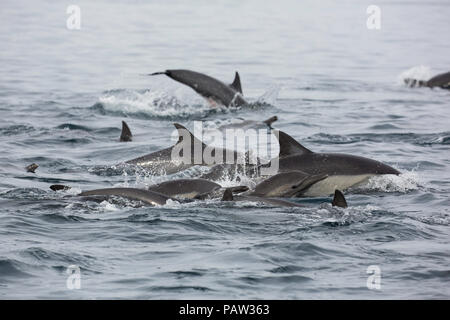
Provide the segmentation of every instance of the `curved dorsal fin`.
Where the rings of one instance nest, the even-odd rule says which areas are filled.
[[[234,80],[229,86],[242,94],[243,94],[242,89],[241,83],[240,81],[240,77],[237,71],[236,71]]]
[[[190,140],[193,144],[192,145],[193,147],[194,143],[198,143],[202,145],[204,147],[206,146],[203,142],[196,138],[187,128],[182,125],[178,123],[174,123],[175,128],[179,131],[178,132],[179,137],[177,143],[177,144],[182,142],[185,135],[187,132],[190,136]]]
[[[133,140],[132,139],[132,135],[131,131],[128,126],[126,122],[124,121],[122,121],[122,130],[120,138],[120,141],[124,142]]]
[[[306,148],[299,143],[293,138],[287,134],[281,131],[275,131],[275,136],[277,137],[280,146],[279,157],[286,156],[294,154],[301,154],[312,153],[312,151]]]
[[[223,196],[221,200],[222,201],[233,201],[233,194],[231,189],[229,188],[227,188],[224,192]]]
[[[336,189],[334,195],[334,197],[332,201],[332,205],[335,206],[343,208],[347,208],[347,203],[345,198],[343,194],[340,190]]]

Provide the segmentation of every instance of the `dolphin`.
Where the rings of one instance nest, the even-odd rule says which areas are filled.
[[[298,197],[304,193],[309,188],[316,183],[329,177],[325,174],[311,175],[299,170],[295,170],[293,171],[288,171],[279,173],[263,181],[257,185],[249,195],[263,197]]]
[[[409,86],[410,87],[427,87],[431,88],[435,87],[439,87],[443,89],[450,89],[450,72],[440,74],[433,77],[427,81],[414,79],[412,78],[408,78],[404,79],[405,84]]]
[[[153,191],[146,190],[134,188],[105,188],[103,189],[97,189],[81,192],[78,196],[86,197],[93,196],[118,196],[133,200],[139,200],[147,204],[154,205],[162,205],[166,204],[167,200],[171,199],[171,197],[166,196],[157,192]]]
[[[161,72],[157,72],[150,74],[150,76],[163,74],[190,87],[208,100],[228,107],[233,106],[242,106],[248,104],[243,97],[242,88],[239,75],[236,71],[234,81],[229,85],[207,75],[193,71],[180,69],[178,70],[168,70]]]
[[[239,201],[243,201],[260,202],[266,204],[275,206],[294,207],[306,207],[305,205],[293,202],[275,198],[271,198],[247,195],[239,196],[234,196],[232,192],[228,189],[223,193],[222,201],[231,201],[235,200]],[[334,192],[334,197],[332,201],[332,205],[343,208],[347,208],[347,203],[344,196],[341,191],[336,189]]]
[[[151,205],[165,205],[169,199],[185,203],[193,201],[195,199],[204,199],[208,197],[212,198],[221,196],[223,192],[221,186],[210,181],[198,179],[180,179],[165,182],[149,187],[149,190],[134,188],[107,188],[97,189],[81,192],[76,196],[85,197],[104,197],[117,196],[133,200],[138,200]],[[245,185],[227,188],[232,193],[239,193],[249,190]],[[49,186],[51,190],[55,191],[72,189],[70,186],[57,184]],[[218,190],[222,190],[221,194]]]
[[[125,121],[122,121],[122,129],[120,137],[120,141],[123,142],[127,142],[132,141],[132,134],[130,129]]]
[[[139,157],[125,162],[125,163],[140,166],[150,170],[155,173],[164,174],[170,174],[182,171],[195,165],[208,166],[223,163],[231,156],[236,164],[238,159],[244,159],[244,155],[242,155],[238,152],[220,148],[209,147],[197,138],[188,130],[180,124],[174,123],[175,128],[178,130],[179,138],[177,142],[174,146]],[[212,157],[207,162],[204,156],[202,156],[206,153]],[[190,151],[190,157],[188,154],[184,155],[185,149]],[[173,154],[180,157],[177,159],[172,159]],[[204,152],[206,148],[211,152]]]
[[[242,121],[242,122],[223,125],[218,128],[219,130],[234,129],[253,129],[264,128],[268,127],[269,129],[273,129],[272,126],[273,123],[278,120],[278,116],[273,116],[263,121],[247,120]]]
[[[149,187],[148,186],[148,190],[157,192],[165,195],[171,197],[182,198],[186,199],[203,198],[217,190],[222,188],[220,185],[214,182],[204,179],[178,179],[166,181]]]
[[[304,147],[289,135],[281,131],[277,131],[277,136],[280,147],[279,157],[271,160],[268,164],[261,165],[260,167],[271,166],[273,161],[278,161],[279,172],[284,172],[298,170],[305,172],[306,174],[318,176],[326,174],[326,178],[315,183],[306,190],[302,195],[305,196],[326,196],[332,194],[335,189],[344,190],[348,188],[362,183],[374,176],[387,174],[400,175],[399,171],[389,166],[378,161],[354,155],[333,153],[316,153]]]

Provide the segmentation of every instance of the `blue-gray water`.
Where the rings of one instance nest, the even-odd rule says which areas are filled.
[[[449,210],[450,172],[450,92],[439,90],[404,88],[400,80],[408,73],[424,78],[450,69],[450,45],[448,38],[450,7],[449,1],[272,1],[268,3],[260,1],[160,1],[27,1],[7,0],[0,3],[0,298],[139,298],[237,298],[306,299],[327,298],[446,298],[450,298],[450,214]],[[53,193],[48,187],[56,182],[71,185],[77,190],[120,185],[142,186],[174,177],[156,177],[140,172],[135,174],[116,172],[115,164],[171,145],[172,122],[177,121],[191,127],[195,119],[222,124],[236,118],[263,120],[275,114],[280,118],[276,125],[315,151],[352,153],[383,161],[401,170],[402,176],[376,179],[361,189],[346,193],[349,209],[331,209],[326,198],[306,200],[312,208],[296,209],[262,207],[252,203],[226,204],[214,201],[135,208],[135,203],[111,201],[98,204],[70,198],[70,192]],[[140,74],[182,67],[200,71],[231,83],[235,70],[240,71],[244,95],[259,108],[211,112],[206,102],[190,89],[163,76],[150,78]],[[66,29],[67,5],[76,4],[81,8],[81,30]],[[66,288],[67,266],[76,265],[81,268],[81,289],[72,291]],[[373,3],[381,8],[381,30],[368,30],[366,8]],[[368,290],[366,269],[373,264],[381,269],[381,290]],[[127,121],[135,135],[134,143],[118,143],[122,118]],[[34,161],[40,165],[35,174],[25,172],[24,167]],[[197,172],[193,170],[175,176],[187,177]]]

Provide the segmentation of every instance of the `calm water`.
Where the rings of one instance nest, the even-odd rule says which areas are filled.
[[[76,1],[81,10],[81,30],[67,30],[67,2],[5,0],[0,7],[0,298],[88,299],[95,298],[265,298],[276,299],[359,298],[368,299],[395,298],[450,298],[450,199],[450,92],[439,90],[405,88],[400,80],[409,74],[424,78],[450,70],[450,44],[446,35],[449,28],[450,3],[446,1],[377,1],[381,9],[381,30],[368,30],[366,8],[374,1],[274,1],[264,5],[261,1],[223,1],[213,5],[208,1],[173,1],[169,4],[143,1]],[[235,118],[263,120],[275,114],[280,118],[276,125],[315,151],[342,152],[374,158],[398,168],[403,175],[372,180],[367,185],[347,193],[348,210],[331,209],[326,198],[302,200],[311,204],[310,209],[261,207],[253,203],[225,204],[215,200],[188,204],[172,203],[162,207],[138,207],[130,201],[81,202],[69,196],[77,191],[106,186],[145,186],[159,181],[198,174],[197,168],[169,177],[152,176],[144,172],[121,172],[115,164],[171,145],[174,120],[191,127],[194,120],[212,121],[213,125],[227,124]],[[140,74],[181,67],[204,72],[230,83],[236,70],[240,71],[244,94],[257,107],[230,111],[212,110],[194,91],[165,77],[146,78]],[[81,290],[67,290],[67,266],[78,265],[81,271]],[[367,268],[373,264],[381,269],[381,290],[367,289]],[[127,121],[135,135],[134,143],[118,143],[122,118]],[[56,182],[71,185],[75,192],[53,193],[48,187]],[[25,172],[24,167],[34,161],[40,165],[35,174]]]

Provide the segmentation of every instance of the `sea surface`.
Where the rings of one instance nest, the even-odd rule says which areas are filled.
[[[40,1],[2,0],[0,10],[0,299],[403,299],[450,299],[450,92],[441,89],[407,88],[402,81],[408,75],[424,79],[450,70],[449,1],[235,1]],[[347,209],[332,208],[329,197],[296,200],[308,206],[304,208],[273,207],[251,202],[225,203],[215,199],[184,204],[174,201],[159,207],[140,206],[137,202],[115,199],[98,203],[73,197],[82,190],[115,186],[143,187],[169,179],[193,177],[203,170],[197,167],[170,176],[157,176],[143,170],[123,170],[118,163],[173,145],[174,121],[192,128],[195,121],[205,121],[211,127],[247,120],[264,120],[276,114],[279,119],[273,126],[284,131],[314,151],[347,153],[376,159],[397,168],[403,174],[372,179],[364,185],[345,192],[349,205]],[[214,108],[191,89],[164,76],[148,77],[146,73],[179,68],[197,70],[231,84],[236,70],[240,72],[244,95],[252,104],[248,108]],[[380,29],[367,28],[369,5],[380,7]],[[72,3],[80,8],[80,29],[67,28]],[[119,143],[122,119],[128,123],[134,135],[133,142]],[[52,192],[49,187],[52,183],[72,186],[70,191]],[[31,163],[40,165],[35,173],[26,172],[25,167]],[[224,179],[222,186],[240,183]]]

